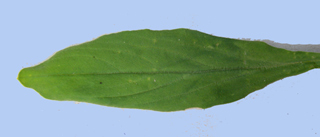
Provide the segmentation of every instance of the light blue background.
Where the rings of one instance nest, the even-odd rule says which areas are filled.
[[[84,103],[64,102],[46,100],[33,90],[22,86],[16,79],[19,71],[24,67],[28,67],[40,63],[56,52],[72,45],[89,41],[104,34],[128,30],[145,29],[145,28],[158,30],[180,28],[189,28],[218,36],[234,38],[268,39],[280,42],[294,44],[320,44],[320,16],[319,0],[305,0],[300,2],[289,0],[266,0],[262,1],[252,0],[226,0],[222,2],[212,1],[182,1],[164,0],[160,2],[142,1],[97,1],[93,0],[87,1],[78,0],[68,1],[43,1],[28,0],[24,1],[2,0],[0,4],[0,56],[1,61],[0,132],[1,137],[140,137],[208,137],[235,137],[242,136],[249,137],[294,136],[313,137],[320,136],[320,113],[319,109],[320,99],[319,85],[320,75],[320,70],[316,69],[300,75],[283,79],[251,94],[245,98],[230,104],[222,105],[203,110],[192,110],[166,113],[142,110],[114,108]]]

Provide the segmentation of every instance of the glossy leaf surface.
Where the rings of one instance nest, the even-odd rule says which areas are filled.
[[[263,42],[255,41],[246,41],[217,37],[193,30],[183,29],[157,31],[148,30],[126,31],[102,36],[94,40],[76,46],[72,46],[58,52],[49,59],[39,65],[21,70],[18,77],[19,81],[25,86],[34,89],[42,96],[47,99],[85,102],[115,107],[146,109],[160,111],[176,111],[194,107],[207,108],[216,105],[228,103],[238,100],[259,89],[277,80],[302,73],[320,66],[320,53],[294,52],[273,47]]]

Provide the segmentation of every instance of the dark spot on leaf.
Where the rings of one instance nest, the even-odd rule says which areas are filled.
[[[99,83],[102,84],[102,82]]]
[[[92,57],[95,58],[95,56]]]

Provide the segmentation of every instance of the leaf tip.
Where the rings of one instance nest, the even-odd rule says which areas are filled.
[[[24,87],[26,87],[25,84],[25,83],[23,79],[23,75],[26,68],[24,68],[20,70],[18,74],[17,79]]]

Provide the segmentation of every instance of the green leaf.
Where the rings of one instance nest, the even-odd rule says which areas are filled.
[[[72,46],[58,52],[49,59],[39,65],[22,69],[17,79],[26,87],[32,88],[45,98],[55,100],[79,101],[114,107],[146,109],[160,111],[176,111],[195,107],[206,108],[235,101],[245,97],[250,93],[263,88],[267,85],[280,79],[302,73],[320,66],[320,53],[294,52],[273,47],[263,42],[255,41],[246,41],[213,36],[198,31],[185,29],[156,31],[148,30],[126,31],[102,36],[94,40],[76,46]]]

